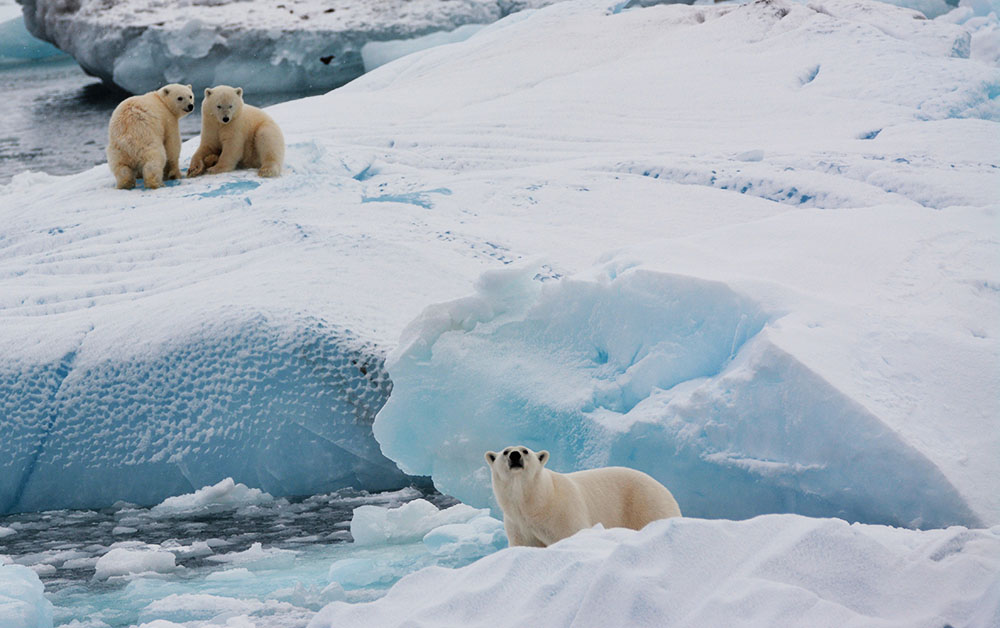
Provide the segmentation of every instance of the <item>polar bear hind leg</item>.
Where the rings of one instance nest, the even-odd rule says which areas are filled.
[[[257,174],[262,177],[274,177],[280,175],[284,158],[284,139],[279,129],[272,125],[264,125],[257,133],[255,139],[260,167]]]
[[[155,189],[163,186],[163,175],[166,165],[166,152],[163,146],[161,145],[144,150],[140,158],[143,164],[143,178],[145,189]]]

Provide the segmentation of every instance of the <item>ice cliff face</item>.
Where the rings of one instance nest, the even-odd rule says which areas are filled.
[[[337,87],[362,74],[365,70],[361,51],[366,43],[409,39],[441,31],[451,31],[466,24],[487,24],[519,9],[550,4],[552,0],[394,0],[374,2],[287,0],[282,2],[195,0],[188,2],[157,0],[130,0],[122,3],[99,0],[21,0],[29,32],[71,54],[87,72],[137,94],[174,82],[192,83],[197,89],[222,83],[242,86],[249,92],[321,91]]]

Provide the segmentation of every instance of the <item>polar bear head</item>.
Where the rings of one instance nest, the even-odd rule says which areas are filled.
[[[157,90],[157,94],[161,100],[167,107],[177,118],[181,118],[189,114],[194,108],[194,96],[191,85],[172,84],[168,84]]]
[[[524,446],[519,445],[507,447],[499,453],[491,451],[484,453],[487,464],[491,469],[494,482],[506,482],[521,479],[527,480],[541,472],[549,458],[549,452],[544,450],[537,453]]]
[[[205,89],[205,97],[202,107],[203,118],[207,116],[213,117],[222,124],[227,124],[237,118],[243,106],[243,89],[239,87],[235,88],[224,85],[219,85],[214,87]]]

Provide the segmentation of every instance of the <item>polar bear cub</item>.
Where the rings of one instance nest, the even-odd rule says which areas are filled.
[[[221,85],[205,89],[205,97],[202,104],[202,119],[201,142],[189,165],[188,176],[196,176],[207,170],[210,175],[231,171],[237,168],[258,168],[258,174],[263,177],[271,177],[280,175],[284,158],[285,145],[282,132],[273,119],[262,110],[244,103],[242,88]]]
[[[108,164],[115,177],[118,189],[132,189],[135,185],[137,176],[141,176],[147,189],[161,188],[164,179],[180,179],[179,156],[181,143],[178,120],[194,110],[194,97],[191,85],[169,84],[147,94],[127,98],[114,109],[109,125],[109,141],[107,149]]]
[[[523,446],[511,446],[498,453],[489,451],[484,454],[491,471],[493,491],[504,514],[504,525],[510,545],[544,547],[599,523],[606,527],[623,527],[638,530],[654,520],[682,516],[679,507],[670,491],[650,476],[637,470],[621,467],[608,467],[563,474],[549,470],[544,467],[550,456],[547,451],[535,452]]]

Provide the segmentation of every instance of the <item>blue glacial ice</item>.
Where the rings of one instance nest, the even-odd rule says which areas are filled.
[[[741,519],[773,511],[915,527],[977,524],[977,517],[937,467],[848,394],[831,384],[770,340],[770,328],[782,316],[722,283],[636,268],[622,271],[612,264],[602,277],[539,282],[532,267],[491,272],[483,277],[474,296],[431,307],[406,331],[389,365],[395,390],[375,421],[374,431],[383,451],[409,473],[431,475],[438,489],[474,506],[490,506],[498,513],[481,453],[514,443],[552,452],[550,467],[560,472],[607,465],[632,466],[653,475],[673,491],[687,516]]]
[[[0,66],[16,63],[21,63],[65,56],[63,52],[48,42],[37,39],[29,33],[25,26],[20,7],[16,5],[6,5],[0,4]]]
[[[0,512],[107,506],[121,500],[147,505],[230,477],[278,496],[322,493],[348,486],[382,490],[409,484],[393,463],[382,456],[370,434],[372,419],[391,389],[380,349],[320,320],[294,320],[280,324],[262,317],[232,321],[216,320],[188,338],[174,340],[148,354],[123,361],[91,353],[85,336],[78,346],[48,363],[26,366],[9,362],[0,366],[0,415],[5,417],[5,437],[0,446]]]

